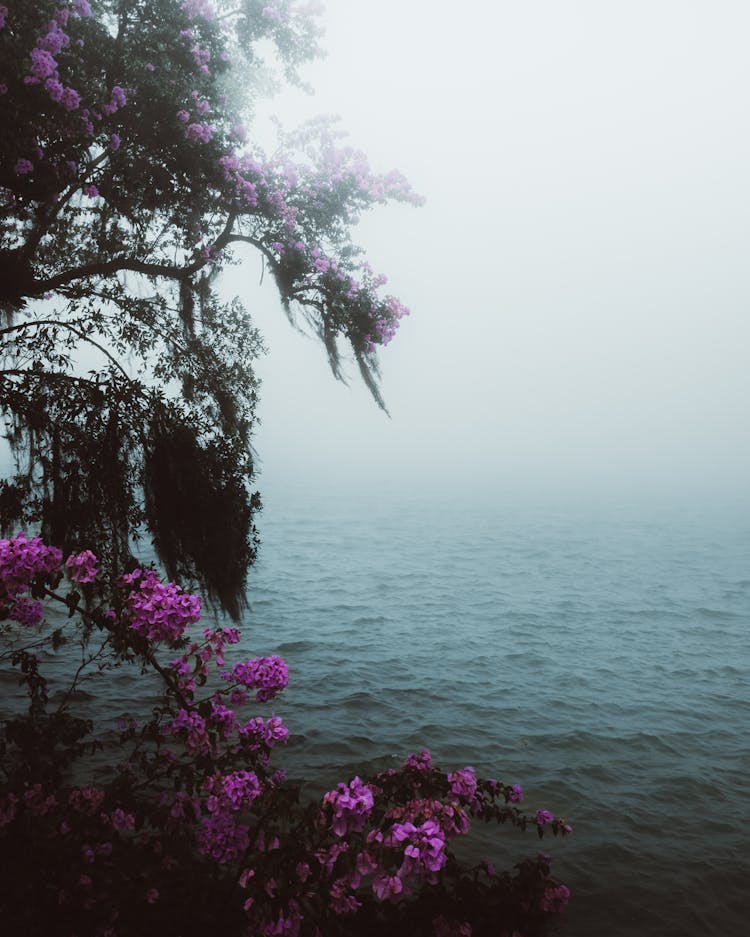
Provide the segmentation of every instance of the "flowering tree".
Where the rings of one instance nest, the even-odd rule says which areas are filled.
[[[0,539],[0,662],[15,667],[28,703],[6,708],[0,726],[0,918],[7,933],[114,937],[225,934],[301,937],[396,934],[437,937],[532,937],[567,903],[568,889],[551,877],[547,855],[521,862],[512,874],[458,861],[451,844],[479,820],[565,835],[571,827],[545,810],[522,814],[520,787],[478,778],[471,766],[445,773],[423,751],[394,768],[339,784],[317,803],[302,799],[270,758],[289,733],[279,716],[249,712],[271,701],[288,684],[287,664],[276,655],[229,660],[241,636],[235,627],[195,629],[201,618],[201,599],[131,561],[129,541],[145,525],[171,578],[201,580],[208,594],[237,616],[254,545],[249,441],[257,392],[252,363],[261,343],[242,304],[220,302],[214,278],[242,244],[259,251],[290,316],[301,315],[324,342],[334,373],[340,375],[340,347],[348,346],[378,403],[376,348],[389,342],[406,311],[362,261],[349,232],[359,212],[386,199],[417,201],[400,175],[378,176],[322,122],[285,138],[279,152],[267,156],[249,141],[239,119],[268,49],[290,80],[317,49],[315,22],[290,0],[17,0],[0,8],[0,334],[3,340],[0,398],[18,466],[0,490],[0,522],[33,522],[44,537]],[[106,784],[87,761],[104,743],[74,707],[90,675],[116,679],[131,665],[161,685],[160,703],[152,711],[124,716]],[[60,651],[77,664],[69,681],[52,682],[45,665]],[[52,605],[64,615],[44,617]]]
[[[17,666],[28,695],[28,710],[0,723],[0,915],[7,933],[115,937],[220,933],[249,937],[358,937],[388,933],[418,937],[535,937],[567,903],[569,890],[550,876],[550,857],[544,854],[517,864],[514,873],[499,872],[487,861],[472,866],[459,861],[451,845],[478,822],[497,822],[557,835],[569,834],[571,826],[545,809],[523,814],[521,786],[479,779],[471,766],[446,773],[433,765],[428,751],[408,756],[401,766],[339,784],[318,802],[300,801],[299,793],[270,762],[274,748],[287,742],[288,730],[278,716],[248,715],[248,706],[266,704],[288,685],[286,662],[274,655],[230,662],[231,649],[240,641],[238,629],[221,627],[190,634],[200,617],[201,600],[143,568],[120,576],[105,602],[91,602],[101,564],[90,550],[64,557],[60,550],[21,533],[0,543],[0,626],[7,650],[0,658]],[[73,713],[75,696],[94,672],[115,679],[118,667],[129,662],[158,677],[165,693],[151,716],[121,722],[116,776],[108,785],[81,777],[82,759],[97,746],[90,724]],[[77,638],[86,650],[70,686],[50,683],[44,673],[44,659]],[[43,623],[45,602],[68,610],[68,620],[54,628]]]
[[[406,310],[394,297],[380,294],[384,280],[372,273],[351,241],[351,228],[360,212],[384,200],[419,201],[400,174],[374,175],[361,154],[341,145],[330,123],[319,122],[284,137],[277,153],[263,154],[241,122],[252,106],[255,78],[273,61],[295,82],[299,65],[317,54],[318,31],[313,11],[291,0],[21,0],[0,7],[0,306],[4,358],[0,375],[0,406],[7,417],[18,470],[0,488],[0,522],[38,523],[49,540],[69,551],[84,545],[98,547],[112,576],[128,567],[130,538],[146,526],[171,577],[195,579],[235,617],[242,600],[246,570],[255,553],[250,445],[257,386],[252,365],[261,341],[240,301],[220,302],[214,278],[245,244],[260,253],[290,317],[301,317],[324,342],[334,374],[341,376],[340,349],[345,343],[379,404],[377,348],[389,342]]]

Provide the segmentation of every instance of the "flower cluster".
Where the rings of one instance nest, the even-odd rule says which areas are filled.
[[[182,740],[188,753],[193,754],[201,753],[209,754],[213,749],[207,730],[206,721],[197,711],[181,708],[174,719],[163,730],[165,735],[172,735]]]
[[[35,577],[40,574],[53,574],[59,571],[62,561],[62,553],[58,548],[45,545],[41,538],[35,537],[29,540],[22,530],[13,539],[0,539],[0,585],[5,594],[12,597],[27,590]]]
[[[79,583],[89,583],[94,582],[98,574],[98,560],[91,550],[85,550],[77,554],[73,554],[68,557],[65,562],[65,566],[69,569],[71,579]]]
[[[152,570],[137,569],[132,573],[123,575],[120,581],[123,586],[137,584],[138,588],[128,593],[126,605],[131,629],[151,641],[178,642],[189,625],[200,620],[201,601],[199,596],[185,593],[174,583],[162,584],[157,574]]]
[[[447,859],[445,851],[446,841],[438,823],[433,820],[427,820],[417,827],[411,822],[393,824],[389,836],[385,841],[387,845],[405,844],[402,864],[398,872],[399,877],[403,879],[415,875],[425,875],[430,876],[443,868]]]
[[[132,755],[120,768],[117,783],[107,788],[85,785],[66,793],[22,776],[0,794],[0,834],[11,852],[31,834],[33,848],[74,858],[56,886],[58,907],[92,911],[100,901],[105,915],[110,913],[128,855],[136,862],[141,901],[146,908],[183,897],[186,853],[229,868],[216,879],[240,885],[232,932],[299,937],[305,925],[310,935],[341,918],[376,913],[386,926],[423,905],[434,935],[470,936],[475,915],[465,901],[469,870],[448,847],[452,840],[469,832],[471,818],[505,821],[562,836],[572,831],[565,821],[540,808],[532,818],[507,805],[522,800],[522,788],[479,779],[471,766],[446,773],[434,765],[428,750],[409,755],[399,769],[389,768],[366,780],[358,776],[324,794],[319,809],[297,805],[298,793],[285,783],[283,770],[269,771],[270,750],[289,736],[280,717],[242,719],[234,708],[250,701],[249,689],[266,699],[288,684],[288,670],[279,656],[255,658],[218,673],[235,686],[197,698],[197,681],[188,682],[190,667],[204,685],[209,661],[223,668],[225,647],[240,642],[235,628],[205,628],[201,640],[185,640],[187,650],[165,670],[150,657],[168,690],[152,721],[142,727],[130,716],[122,721],[121,743],[131,743]],[[177,640],[200,614],[200,607],[173,585],[163,586],[154,572],[139,569],[120,578],[130,629],[147,641]],[[473,870],[477,896],[512,904],[526,922],[564,910],[571,892],[549,875],[550,857],[542,855],[519,865],[516,879],[497,874],[488,862]],[[61,572],[62,557],[39,541],[20,536],[0,543],[0,567],[15,601],[26,600],[25,590],[35,575]],[[81,551],[66,560],[72,581],[68,605],[81,603],[73,585],[94,579],[97,562],[91,551]],[[461,919],[434,915],[463,893]],[[97,620],[128,635],[114,614]],[[164,745],[165,735],[183,746],[180,754]],[[431,905],[434,884],[439,886],[442,904]],[[29,681],[41,679],[35,666],[29,666]],[[485,922],[480,901],[475,920]]]
[[[261,785],[257,776],[253,771],[236,771],[228,775],[217,774],[209,778],[204,782],[203,789],[207,794],[206,807],[209,813],[214,814],[225,807],[235,812],[250,806],[261,794]]]
[[[287,743],[289,732],[279,716],[272,716],[265,722],[262,717],[255,717],[249,720],[237,730],[243,745],[244,750],[248,752],[258,752],[264,750],[269,753],[271,748],[280,743]],[[266,754],[261,757],[263,762],[267,761],[269,756]]]
[[[469,818],[465,810],[460,807],[458,803],[448,803],[435,799],[426,798],[411,800],[402,806],[394,807],[387,811],[385,818],[395,820],[407,820],[413,822],[418,819],[427,820],[434,820],[439,826],[444,838],[448,839],[468,833],[470,826]]]
[[[477,781],[475,772],[472,767],[468,767],[448,774],[447,778],[450,784],[452,792],[463,799],[469,800],[473,799],[477,789]]]
[[[552,883],[547,883],[542,900],[542,910],[546,912],[558,913],[563,911],[567,906],[570,896],[570,891],[568,887],[563,884],[556,885]]]
[[[324,813],[329,807],[331,816],[330,825],[332,830],[340,838],[350,831],[359,832],[363,829],[366,820],[373,808],[374,802],[374,792],[370,786],[362,782],[359,777],[355,777],[348,786],[342,783],[334,790],[326,793],[323,799]]]
[[[268,657],[262,657],[236,663],[231,671],[222,672],[223,679],[239,684],[249,689],[256,689],[256,702],[263,702],[273,698],[288,685],[288,667],[283,659],[275,655]]]
[[[69,18],[69,10],[62,8],[57,10],[55,16],[48,24],[44,33],[38,37],[35,48],[30,51],[30,70],[23,80],[26,85],[44,84],[45,89],[53,102],[61,104],[67,112],[79,109],[81,98],[79,92],[61,82],[56,57],[70,45],[70,35],[63,30]],[[74,12],[83,17],[90,16],[91,11],[87,0],[74,0],[73,6]]]
[[[249,834],[250,827],[246,824],[239,823],[226,811],[219,811],[203,819],[197,835],[198,850],[205,856],[211,858],[219,864],[226,864],[236,860],[247,850],[250,841]]]
[[[40,538],[27,539],[25,532],[21,531],[13,539],[0,539],[0,607],[4,609],[8,617],[27,627],[33,627],[39,624],[44,616],[44,609],[41,601],[31,599],[27,595],[34,579],[40,575],[53,575],[59,572],[62,560],[62,553],[58,548],[45,545]]]
[[[432,769],[432,761],[430,752],[424,748],[419,754],[413,753],[408,756],[403,765],[403,768],[413,768],[417,770],[426,772]]]

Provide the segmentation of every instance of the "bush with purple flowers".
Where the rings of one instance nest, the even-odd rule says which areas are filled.
[[[118,578],[114,588],[79,594],[80,585],[96,586],[97,557],[85,549],[63,559],[60,551],[22,533],[0,542],[0,601],[7,610],[0,660],[15,666],[28,696],[28,709],[2,721],[0,804],[0,871],[4,880],[0,913],[11,932],[126,937],[154,933],[187,937],[221,929],[230,935],[307,937],[394,934],[535,937],[567,905],[569,890],[550,875],[550,858],[544,854],[518,863],[513,873],[497,872],[490,863],[467,864],[458,859],[451,845],[475,824],[492,822],[564,836],[571,826],[544,808],[529,817],[515,805],[522,799],[521,787],[478,778],[472,767],[443,772],[426,751],[408,756],[401,766],[341,783],[315,803],[285,779],[284,769],[271,767],[273,749],[287,741],[288,730],[279,717],[243,713],[249,703],[269,702],[288,684],[288,669],[276,655],[228,663],[224,655],[241,639],[237,628],[214,628],[190,635],[201,614],[198,598],[162,581],[154,570],[137,569]],[[153,674],[163,685],[163,699],[150,715],[122,717],[118,747],[108,753],[115,774],[87,767],[87,757],[102,747],[90,723],[74,714],[76,694],[96,673],[113,679],[129,663]],[[67,688],[52,681],[42,666],[65,644],[80,643],[82,661]],[[67,622],[55,629],[7,612],[26,601],[68,609]],[[182,653],[171,661],[163,657],[165,648]]]

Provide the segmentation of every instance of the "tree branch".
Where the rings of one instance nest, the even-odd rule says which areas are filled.
[[[16,324],[0,329],[0,336],[15,331],[36,326],[52,325],[65,328],[77,335],[81,340],[86,342],[97,348],[123,375],[128,381],[132,381],[131,377],[124,369],[117,359],[105,348],[85,333],[74,326],[61,320],[36,320]]]

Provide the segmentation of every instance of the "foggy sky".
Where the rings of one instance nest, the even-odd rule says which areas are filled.
[[[283,93],[270,106],[288,127],[316,113],[336,113],[377,171],[399,167],[428,202],[424,208],[386,207],[363,219],[356,234],[376,270],[389,274],[388,288],[413,310],[382,354],[383,388],[392,419],[379,412],[351,367],[351,389],[334,382],[322,347],[289,328],[268,279],[259,290],[260,261],[255,255],[228,275],[228,287],[247,299],[271,351],[260,363],[262,425],[256,437],[264,486],[298,482],[360,489],[375,498],[392,490],[461,488],[509,499],[564,496],[727,499],[746,505],[750,470],[748,419],[750,407],[750,212],[748,108],[750,7],[744,2],[529,0],[524,3],[483,0],[450,6],[422,0],[329,0],[325,16],[327,58],[304,72],[317,94]]]

